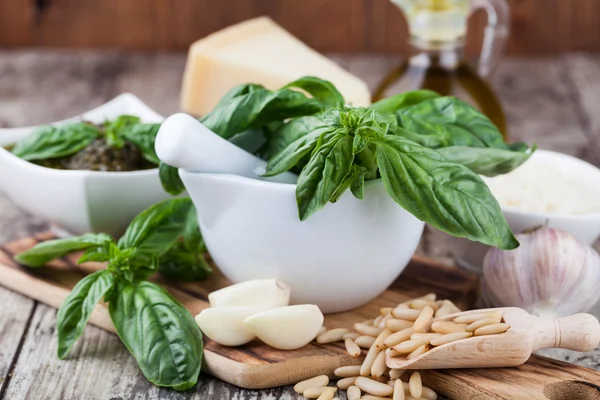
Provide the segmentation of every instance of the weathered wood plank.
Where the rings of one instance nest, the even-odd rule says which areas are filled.
[[[0,303],[2,306],[0,322],[0,399],[9,384],[13,368],[21,348],[22,340],[30,324],[35,305],[34,301],[19,294],[10,291],[0,286]]]

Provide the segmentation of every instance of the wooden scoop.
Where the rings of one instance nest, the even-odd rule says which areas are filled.
[[[531,315],[522,309],[511,307],[469,311],[453,314],[435,320],[444,321],[451,321],[458,316],[487,313],[498,311],[502,313],[504,322],[510,326],[509,330],[501,334],[471,337],[435,347],[421,355],[410,360],[403,357],[388,357],[386,361],[388,367],[404,369],[440,369],[463,368],[504,367],[521,365],[527,361],[532,353],[538,350],[548,348],[560,348],[584,352],[594,350],[600,343],[600,323],[593,315],[581,313],[558,319],[539,318]]]

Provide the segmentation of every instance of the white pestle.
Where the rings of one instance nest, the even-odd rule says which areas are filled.
[[[217,135],[193,117],[183,113],[178,113],[169,117],[162,123],[157,135],[155,145],[156,153],[161,161],[171,166],[191,172],[232,174],[251,178],[283,183],[296,183],[297,177],[294,173],[287,172],[271,177],[263,177],[267,163],[263,160],[249,153]]]

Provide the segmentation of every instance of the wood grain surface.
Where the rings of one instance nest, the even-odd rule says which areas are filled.
[[[407,51],[407,27],[400,11],[388,0],[178,0],[174,2],[167,0],[38,0],[0,0],[0,46],[42,46],[88,48],[110,48],[144,50],[184,50],[195,40],[228,25],[261,15],[268,15],[318,51],[398,53]],[[509,54],[549,54],[567,51],[600,51],[600,2],[593,0],[509,0],[512,12],[512,34],[507,47]],[[486,19],[484,12],[478,12],[469,23],[469,52],[473,54],[480,48]]]
[[[1,304],[20,304],[12,315],[7,307],[0,307],[0,329],[5,333],[15,315],[26,322],[22,337],[15,339],[16,333],[0,335],[0,365],[9,365],[0,371],[0,398],[15,399],[177,399],[246,400],[301,399],[288,387],[257,391],[240,389],[206,375],[202,376],[194,391],[178,393],[152,386],[143,377],[127,351],[115,336],[90,325],[68,360],[61,361],[56,358],[55,310],[3,288],[0,284]],[[186,54],[124,54],[113,52],[31,51],[0,50],[0,126],[9,127],[46,123],[75,115],[97,106],[124,91],[131,91],[160,113],[167,115],[178,110],[180,84]],[[501,64],[493,82],[506,111],[511,133],[522,140],[535,141],[543,148],[558,150],[600,165],[600,115],[597,111],[600,100],[600,56],[585,54],[572,54],[559,57],[508,59]],[[23,212],[5,196],[0,193],[0,244],[48,229],[47,222]],[[376,55],[331,56],[344,67],[365,80],[372,90],[387,70],[401,61],[400,57]],[[446,236],[427,227],[418,252],[447,263],[452,261],[452,247],[448,245]],[[600,370],[600,349],[593,352],[582,354],[559,350],[543,351],[546,355]],[[592,313],[600,318],[600,306],[596,305]]]

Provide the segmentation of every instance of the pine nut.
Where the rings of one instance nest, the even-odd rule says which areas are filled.
[[[492,312],[490,313],[472,313],[464,315],[459,316],[454,318],[454,322],[459,323],[463,323],[470,324],[478,320],[488,318],[502,318],[501,312]]]
[[[421,377],[419,372],[416,372],[412,373],[409,379],[409,391],[412,397],[419,398],[422,396],[422,382]]]
[[[358,323],[354,324],[354,330],[361,334],[362,335],[366,335],[374,337],[377,337],[383,330],[384,329],[373,326],[370,326],[363,323]]]
[[[378,378],[384,375],[386,368],[387,368],[386,363],[386,353],[382,350],[377,356],[372,365],[371,370],[371,376],[374,378]]]
[[[374,344],[378,349],[382,350],[386,348],[384,344],[385,340],[393,333],[392,331],[388,329],[384,329],[377,337],[374,343]]]
[[[477,336],[497,334],[503,333],[507,331],[510,327],[508,324],[504,323],[496,323],[498,324],[487,325],[480,328],[474,331],[474,335]]]
[[[300,382],[295,385],[293,389],[297,393],[304,393],[308,389],[316,387],[326,387],[329,383],[329,379],[327,375],[320,375]]]
[[[347,377],[354,377],[359,375],[360,371],[361,365],[353,365],[349,366],[345,366],[339,367],[335,369],[334,374],[338,377],[344,378]]]
[[[360,373],[361,376],[369,376],[371,372],[371,368],[373,364],[373,363],[379,354],[381,352],[375,346],[371,346],[361,366]]]
[[[358,346],[365,349],[369,349],[374,343],[376,338],[371,336],[361,336],[354,340],[354,341]]]
[[[321,326],[314,339],[312,340],[316,341],[317,337],[323,333],[327,331],[326,330],[325,326]]]
[[[413,328],[416,333],[421,332],[427,332],[431,326],[433,320],[434,310],[431,306],[427,306],[423,308],[418,318],[414,323]]]
[[[378,326],[380,322],[383,317],[383,316],[379,315],[381,316],[376,317],[374,320],[372,325],[374,326]]]
[[[407,328],[402,330],[401,330],[392,334],[385,339],[384,344],[385,347],[392,347],[400,343],[410,339],[412,334],[414,333],[414,328]]]
[[[413,333],[410,338],[411,340],[418,339],[427,339],[431,340],[435,338],[440,337],[443,335],[439,333]]]
[[[350,400],[359,400],[361,396],[361,392],[359,388],[356,386],[350,386],[347,390],[347,399]]]
[[[386,315],[390,314],[393,309],[392,307],[384,307],[380,309],[380,315],[385,317]]]
[[[408,305],[406,303],[405,301],[405,303],[401,303],[396,306],[395,308],[402,309],[409,309]]]
[[[432,301],[424,299],[415,299],[409,303],[409,308],[414,309],[421,310],[428,306],[435,310],[437,310],[438,306],[436,305],[435,301]]]
[[[396,381],[391,379],[387,381],[387,384],[393,387],[394,387],[395,383],[395,382]]]
[[[393,317],[391,313],[383,317],[377,326],[377,327],[381,328],[385,328],[388,320],[392,319]]]
[[[411,309],[405,308],[407,309],[395,307],[397,308],[392,310],[391,314],[397,319],[400,319],[408,321],[413,321],[413,322],[418,318],[420,314],[420,310]]]
[[[355,385],[365,392],[377,396],[381,396],[385,397],[391,395],[393,392],[393,388],[386,384],[361,376],[356,379]]]
[[[370,326],[372,326],[374,322],[374,319],[368,319],[370,320],[366,320],[362,322],[362,324]]]
[[[318,400],[332,400],[337,390],[337,389],[332,387],[328,387],[317,399]]]
[[[431,339],[418,339],[412,340],[412,339],[403,342],[391,348],[401,354],[407,354],[412,352],[424,345],[428,345]]]
[[[390,400],[389,397],[376,396],[367,394],[365,395],[364,395],[359,399],[364,400]]]
[[[423,345],[412,352],[406,356],[407,360],[410,360],[419,356],[423,354],[429,350],[429,348],[427,345]]]
[[[349,339],[354,340],[361,336],[359,334],[355,332],[351,332],[346,334],[341,338],[344,339]]]
[[[431,389],[427,387],[423,386],[422,389],[422,393],[421,397],[424,399],[429,400],[437,400],[438,398],[437,394]]]
[[[389,374],[391,379],[400,379],[402,376],[406,371],[407,370],[401,369],[391,369]]]
[[[343,390],[347,390],[350,386],[354,385],[354,383],[356,379],[357,376],[352,376],[354,377],[348,377],[338,380],[337,385],[338,388]]]
[[[400,319],[391,319],[386,322],[386,328],[394,332],[396,332],[407,328],[411,328],[413,326],[414,322]]]
[[[434,339],[430,342],[432,346],[438,346],[459,340],[467,338],[473,335],[472,332],[452,332],[454,333],[449,333],[442,336]]]
[[[445,321],[434,321],[431,328],[435,332],[444,334],[456,332],[464,332],[467,325],[463,324],[458,324],[453,322]]]
[[[359,357],[362,353],[362,352],[359,346],[351,339],[345,339],[345,344],[346,350],[350,356],[355,357]]]
[[[479,328],[483,327],[484,326],[493,324],[500,323],[500,319],[498,318],[486,318],[479,320],[472,323],[465,328],[465,330],[469,332],[473,332]]]
[[[317,399],[322,394],[326,391],[330,390],[330,387],[325,386],[323,387],[312,387],[305,390],[302,394],[305,398],[310,399]]]
[[[398,380],[395,381],[394,385],[393,400],[405,400],[405,395],[403,386],[403,382],[398,379]]]
[[[403,356],[404,354],[405,353],[400,353],[391,348],[385,350],[385,353],[387,357],[394,357]]]
[[[430,293],[428,294],[422,297],[422,298],[430,301],[436,301],[437,297],[435,293]]]
[[[331,343],[341,341],[345,334],[349,333],[349,330],[344,328],[336,328],[338,329],[333,329],[325,332],[318,336],[317,337],[316,342],[322,344]]]

